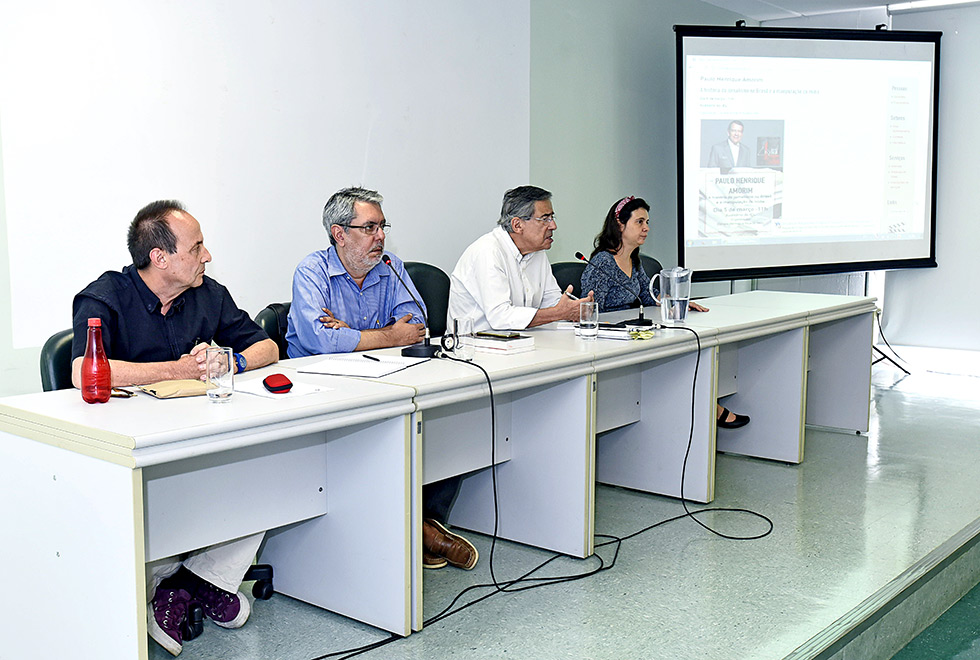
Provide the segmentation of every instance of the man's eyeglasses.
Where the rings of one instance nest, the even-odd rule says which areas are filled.
[[[529,220],[536,220],[542,222],[546,224],[553,222],[557,223],[557,219],[554,213],[550,214],[547,214],[539,217],[527,216],[522,219]]]
[[[391,230],[391,225],[386,222],[378,223],[372,222],[364,225],[345,225],[349,228],[354,229],[358,229],[368,235],[376,235],[379,229],[387,233]]]

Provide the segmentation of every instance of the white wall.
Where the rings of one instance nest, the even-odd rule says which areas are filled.
[[[573,260],[576,250],[589,254],[610,205],[630,194],[643,197],[651,206],[651,231],[643,250],[669,267],[677,264],[676,227],[676,105],[675,24],[733,25],[742,16],[696,1],[652,0],[535,0],[531,6],[531,182],[552,190],[559,228],[549,255],[552,262]]]
[[[642,195],[651,203],[654,227],[645,250],[669,266],[676,262],[675,24],[731,25],[741,16],[692,0],[507,0],[481,4],[445,1],[380,0],[352,3],[110,1],[84,4],[42,0],[3,11],[0,36],[0,395],[39,390],[37,356],[43,337],[70,324],[70,297],[100,272],[125,266],[124,227],[142,204],[159,197],[181,197],[200,220],[215,261],[209,272],[228,285],[242,306],[254,314],[269,301],[289,299],[292,269],[302,256],[327,244],[318,216],[327,196],[341,186],[360,183],[381,189],[393,230],[388,247],[403,256],[451,269],[464,246],[494,225],[504,189],[530,182],[553,190],[560,223],[550,260],[570,260],[577,249],[587,253],[609,205],[624,194]],[[964,328],[943,327],[950,346],[975,334],[977,308],[964,304],[966,251],[977,242],[968,167],[954,168],[975,140],[968,112],[976,85],[956,82],[976,59],[975,44],[979,9],[909,16],[908,21],[949,19],[968,27],[954,46],[944,36],[942,132],[940,146],[940,270],[889,274],[889,298],[913,299],[937,280],[952,286],[943,307],[968,317]],[[760,286],[861,293],[854,277],[828,281],[815,278],[761,282]],[[44,176],[45,194],[26,198],[18,181],[23,179],[25,146],[48,157],[31,161]],[[51,271],[58,276],[36,296],[14,296],[36,276]],[[15,312],[38,338],[26,344],[13,336]],[[53,130],[22,133],[33,109]],[[891,332],[911,337],[912,311],[905,320],[893,315]],[[61,130],[60,125],[83,116],[100,131]],[[954,135],[964,143],[959,160],[946,161],[957,145],[947,145]],[[126,184],[104,172],[112,166]]]
[[[651,231],[643,250],[669,267],[677,264],[676,90],[675,24],[732,25],[743,16],[699,2],[674,2],[670,0],[615,0],[599,3],[588,0],[535,0],[531,6],[531,182],[553,191],[559,229],[549,255],[552,262],[573,260],[576,250],[588,254],[611,204],[629,194],[644,197],[651,206]],[[844,275],[696,284],[695,296],[717,295],[757,288],[864,295],[864,278]]]
[[[0,17],[0,295],[0,395],[39,390],[38,349],[50,334],[71,325],[71,297],[104,270],[118,269],[130,262],[125,246],[126,225],[140,207],[156,198],[180,198],[200,221],[214,259],[208,273],[228,286],[240,305],[253,314],[272,301],[289,300],[292,271],[301,257],[328,244],[319,216],[327,196],[340,187],[358,183],[381,190],[393,228],[387,247],[410,260],[428,261],[448,271],[464,247],[494,223],[503,190],[529,180],[530,0],[461,3],[454,0],[376,0],[340,2],[98,0],[93,2],[38,0],[28,3],[4,3]]]
[[[896,15],[892,22],[894,29],[942,31],[938,160],[937,253],[938,269],[888,272],[886,276],[886,306],[883,317],[885,333],[891,343],[980,350],[980,307],[977,294],[978,256],[980,249],[980,187],[977,183],[977,154],[980,150],[980,133],[977,128],[980,91],[976,66],[980,59],[980,7],[972,7]]]

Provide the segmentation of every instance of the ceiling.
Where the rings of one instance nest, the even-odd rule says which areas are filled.
[[[785,19],[819,15],[838,12],[882,7],[887,4],[886,0],[872,0],[863,2],[856,0],[702,0],[710,4],[740,14],[750,19],[761,21]]]

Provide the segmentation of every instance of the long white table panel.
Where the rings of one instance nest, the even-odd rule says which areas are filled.
[[[806,407],[806,423],[860,432],[868,431],[873,329],[876,300],[872,297],[766,291],[754,291],[708,299],[701,303],[716,309],[735,307],[764,309],[783,314],[805,313],[808,336]]]
[[[401,634],[410,633],[410,529],[411,435],[408,424],[414,407],[411,388],[335,378],[322,384],[328,391],[301,397],[269,399],[238,392],[228,402],[216,404],[204,397],[158,400],[144,394],[99,405],[84,404],[77,389],[10,397],[0,402],[0,462],[17,478],[0,480],[0,500],[11,504],[2,521],[10,534],[29,542],[4,544],[1,559],[18,568],[10,577],[21,604],[6,618],[11,626],[30,631],[37,612],[69,593],[90,593],[93,578],[101,584],[89,606],[66,619],[58,636],[21,635],[7,644],[12,657],[70,656],[78,638],[87,640],[87,650],[97,657],[147,657],[145,562],[284,525],[316,527],[327,516],[336,529],[362,529],[365,520],[380,519],[382,540],[370,547],[372,565],[383,566],[382,575],[350,575],[349,562],[325,561],[318,569],[325,593],[296,595]],[[275,565],[277,590],[288,594],[313,570],[275,555],[274,543],[268,557]],[[369,496],[375,483],[383,483],[392,491],[342,506],[354,482]],[[368,606],[352,605],[336,585],[368,595]],[[244,375],[243,379],[258,378],[281,369],[278,365]]]

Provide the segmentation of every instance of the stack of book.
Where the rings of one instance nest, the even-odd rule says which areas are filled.
[[[514,332],[489,332],[478,332],[471,340],[476,351],[498,354],[516,354],[534,350],[534,337]]]

